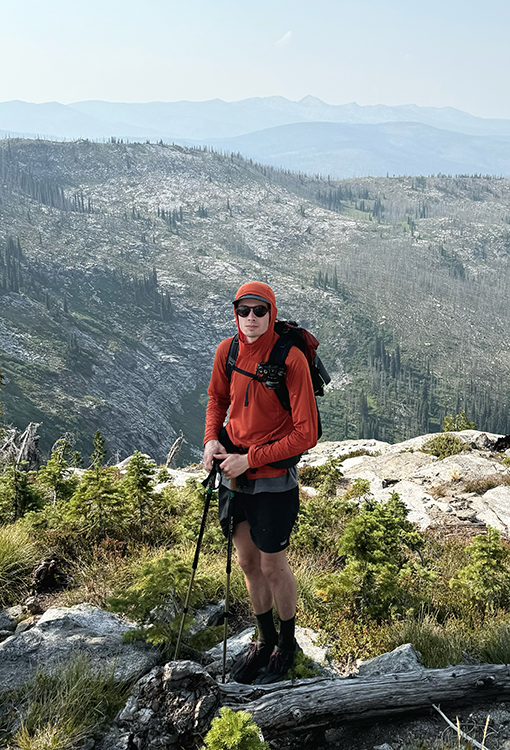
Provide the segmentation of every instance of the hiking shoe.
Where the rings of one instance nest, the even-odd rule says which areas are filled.
[[[252,642],[247,650],[238,657],[231,668],[230,674],[230,678],[238,683],[247,684],[251,684],[261,669],[267,666],[273,651],[273,647],[259,642]]]
[[[254,684],[268,684],[284,680],[289,670],[294,666],[297,654],[303,650],[295,640],[294,649],[290,650],[284,650],[276,646],[272,653],[267,666],[261,673],[254,682]]]

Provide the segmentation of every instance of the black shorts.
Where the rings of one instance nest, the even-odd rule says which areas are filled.
[[[291,532],[297,517],[299,506],[299,488],[298,486],[283,492],[264,492],[253,494],[244,494],[236,490],[234,497],[234,527],[244,521],[248,521],[252,540],[259,550],[266,553],[275,553],[286,549],[289,545]],[[224,536],[228,537],[228,510],[230,491],[225,485],[220,485],[219,492],[219,520]]]

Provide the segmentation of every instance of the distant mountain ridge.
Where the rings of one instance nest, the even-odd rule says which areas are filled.
[[[84,101],[66,105],[55,102],[38,104],[16,101],[0,103],[0,135],[57,140],[108,140],[112,137],[129,141],[160,141],[185,145],[207,145],[228,151],[239,151],[245,156],[278,167],[341,178],[359,175],[457,173],[483,173],[510,176],[508,144],[505,139],[510,139],[510,120],[485,119],[451,108],[422,107],[412,104],[395,106],[379,105],[361,106],[355,103],[332,106],[313,96],[307,96],[296,102],[278,96],[227,102],[221,100],[135,103]]]
[[[201,102],[183,101],[173,102],[123,103],[90,100],[66,105],[56,102],[36,104],[20,101],[0,102],[0,131],[64,138],[127,137],[145,136],[149,137],[201,139],[231,137],[273,127],[301,122],[332,122],[350,124],[374,124],[388,122],[418,122],[434,127],[476,135],[510,135],[510,120],[480,118],[454,108],[422,107],[412,104],[394,106],[380,105],[359,105],[353,102],[345,105],[330,105],[315,97],[308,96],[297,102],[277,96],[227,102],[218,99]]]
[[[335,179],[363,176],[454,174],[489,174],[503,176],[510,176],[510,136],[490,136],[468,135],[440,129],[416,122],[407,122],[372,124],[347,124],[320,122],[309,122],[276,127],[229,139],[212,139],[207,142],[217,150],[239,153],[260,163],[306,173],[327,175]]]

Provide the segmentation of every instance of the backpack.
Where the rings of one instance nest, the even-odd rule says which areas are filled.
[[[250,373],[239,368],[235,365],[239,351],[238,333],[234,336],[231,342],[226,363],[226,373],[229,381],[234,370],[265,384],[270,389],[274,391],[284,409],[291,411],[289,395],[285,380],[286,367],[285,361],[291,347],[296,346],[302,351],[308,362],[315,397],[324,395],[324,386],[329,383],[331,379],[317,353],[319,342],[311,333],[293,321],[284,321],[276,320],[274,324],[274,330],[280,336],[273,348],[267,361],[258,364],[256,374]],[[316,401],[318,421],[318,440],[322,434],[322,428],[319,410]],[[249,382],[245,401],[247,405]]]

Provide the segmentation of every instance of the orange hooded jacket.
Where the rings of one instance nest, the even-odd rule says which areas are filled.
[[[216,352],[208,392],[209,398],[207,407],[204,443],[217,439],[230,405],[229,417],[226,429],[231,441],[237,446],[248,450],[248,459],[250,470],[246,473],[249,479],[282,476],[287,470],[271,467],[266,464],[295,456],[314,446],[317,441],[317,411],[308,364],[305,355],[295,346],[291,347],[286,360],[286,383],[289,394],[291,409],[290,413],[282,407],[275,393],[261,382],[253,380],[234,370],[229,381],[226,371],[226,363],[232,337],[221,341]],[[269,329],[253,343],[249,344],[238,327],[239,349],[236,367],[255,374],[258,363],[268,360],[271,351],[278,338],[274,330],[277,311],[274,293],[268,285],[260,282],[251,282],[241,286],[235,298],[252,295],[269,301],[271,306]],[[248,405],[245,401],[248,383]]]

